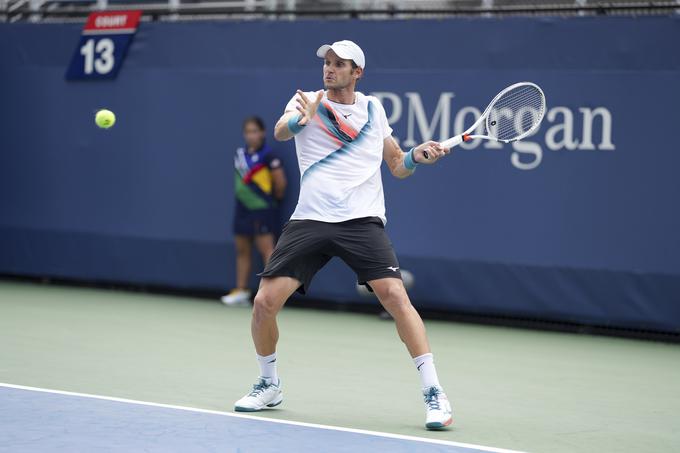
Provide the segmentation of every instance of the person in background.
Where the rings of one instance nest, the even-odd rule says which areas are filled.
[[[235,202],[234,229],[236,252],[236,287],[228,294],[220,298],[225,305],[237,305],[250,304],[251,292],[248,285],[252,264],[252,249],[253,243],[261,255],[264,266],[268,262],[275,246],[275,234],[279,226],[279,217],[278,206],[284,195],[287,183],[281,160],[265,141],[266,129],[263,120],[255,115],[245,119],[243,123],[243,133],[246,147],[239,147],[236,151],[234,157]]]

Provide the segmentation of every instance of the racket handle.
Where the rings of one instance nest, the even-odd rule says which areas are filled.
[[[464,141],[463,134],[461,134],[444,141],[440,143],[441,146],[449,149],[453,147],[458,145]]]

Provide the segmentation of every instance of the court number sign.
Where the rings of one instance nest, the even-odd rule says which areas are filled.
[[[111,79],[116,77],[120,69],[138,26],[142,11],[109,11],[91,13],[85,25],[81,37],[66,74],[66,79]]]

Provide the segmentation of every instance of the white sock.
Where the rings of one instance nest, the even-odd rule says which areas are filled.
[[[276,351],[272,354],[267,356],[263,356],[257,355],[257,359],[260,367],[260,374],[262,377],[271,379],[273,384],[278,385],[279,379],[278,379],[276,359]]]
[[[434,386],[440,386],[437,374],[433,360],[433,353],[428,353],[417,357],[413,358],[414,363],[419,371],[422,387],[427,388]]]

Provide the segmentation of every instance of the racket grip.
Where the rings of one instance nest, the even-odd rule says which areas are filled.
[[[463,134],[461,134],[444,141],[440,143],[440,146],[447,148],[451,148],[458,145],[463,142]]]

